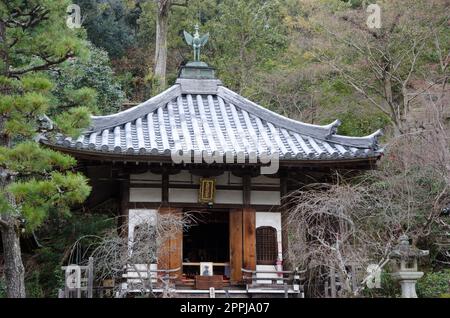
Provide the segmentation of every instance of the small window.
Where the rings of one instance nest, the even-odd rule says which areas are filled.
[[[262,265],[275,265],[277,260],[278,251],[277,242],[277,232],[275,228],[271,227],[260,227],[256,229],[256,246],[257,264]]]

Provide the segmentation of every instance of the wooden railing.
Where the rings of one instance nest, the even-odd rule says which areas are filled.
[[[170,284],[174,282],[180,276],[177,274],[173,274],[180,272],[181,268],[171,269],[161,269],[153,270],[149,268],[151,267],[146,265],[147,269],[140,269],[136,266],[130,266],[127,271],[127,274],[123,277],[127,279],[127,283],[133,287],[134,286],[141,289],[149,289],[150,293],[154,289],[165,289],[169,288]],[[136,273],[137,276],[133,275],[131,278],[130,276],[131,273]]]
[[[261,270],[250,270],[242,268],[243,280],[246,285],[247,285],[247,289],[285,289],[286,296],[289,290],[303,295],[303,287],[302,283],[304,279],[303,274],[307,271],[293,271]]]

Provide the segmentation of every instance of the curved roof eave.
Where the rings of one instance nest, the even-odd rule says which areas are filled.
[[[174,164],[170,152],[166,151],[163,153],[158,153],[122,152],[114,152],[91,149],[68,147],[64,145],[58,145],[50,142],[45,138],[41,138],[39,142],[53,149],[72,155],[78,155],[82,158],[86,158],[95,159],[97,156],[99,160],[138,162],[149,162],[153,160],[156,162],[160,162],[164,161]],[[375,152],[371,151],[365,154],[367,156],[357,157],[343,157],[335,158],[331,157],[299,158],[290,156],[288,157],[280,157],[279,163],[283,165],[288,165],[292,164],[296,165],[311,164],[317,164],[318,165],[330,163],[340,163],[369,162],[378,160],[383,154],[383,149]],[[258,161],[257,163],[246,162],[245,164],[236,162],[233,164],[237,166],[248,165],[254,165],[258,166],[265,165]],[[182,165],[189,164],[187,163],[183,163]],[[193,162],[190,164],[198,164]],[[229,163],[223,163],[227,165]]]
[[[320,125],[308,124],[285,117],[259,105],[234,92],[231,90],[222,86],[223,87],[219,87],[217,95],[233,103],[251,113],[267,121],[296,132],[324,140],[358,148],[376,148],[378,143],[378,138],[384,134],[381,129],[368,136],[358,137],[353,137],[337,135],[337,128],[341,125],[341,121],[338,119],[327,125]]]
[[[173,151],[187,153],[198,151],[211,155],[232,154],[239,158],[246,156],[259,159],[266,158],[268,154],[279,156],[280,162],[301,164],[308,161],[312,164],[341,161],[348,163],[354,160],[371,161],[378,159],[384,151],[378,146],[378,139],[382,134],[381,130],[364,137],[349,137],[336,134],[341,122],[337,120],[327,125],[317,125],[305,123],[285,117],[259,105],[223,86],[219,79],[193,79],[179,78],[175,84],[159,94],[136,106],[116,114],[104,116],[92,116],[91,126],[76,140],[60,135],[55,143],[48,140],[40,140],[45,144],[67,152],[95,158],[102,156],[109,159],[140,161],[158,159],[164,161]]]
[[[324,126],[305,123],[288,118],[281,115],[259,105],[253,102],[231,90],[223,86],[218,88],[218,92],[217,95],[235,105],[269,122],[296,132],[318,138],[327,139],[332,135],[336,133],[338,128],[341,123],[338,119],[330,124]]]
[[[337,130],[341,123],[338,119],[327,125],[317,125],[305,123],[288,118],[276,113],[253,102],[220,84],[217,87],[217,96],[243,109],[252,114],[276,125],[296,132],[316,138],[358,148],[377,148],[378,138],[382,135],[382,131],[380,130],[368,136],[358,137],[352,137],[337,135]],[[90,126],[85,133],[99,132],[105,129],[109,129],[118,126],[123,125],[156,110],[160,107],[164,106],[172,100],[183,93],[182,85],[177,83],[161,93],[134,107],[116,114],[101,116],[91,116],[92,121]]]

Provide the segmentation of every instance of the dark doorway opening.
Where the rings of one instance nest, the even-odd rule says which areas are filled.
[[[200,275],[200,262],[212,262],[214,267],[213,271],[215,275],[226,275],[230,256],[229,237],[229,212],[226,210],[208,210],[200,211],[194,214],[198,220],[197,224],[188,229],[183,236],[183,272],[188,276]],[[195,213],[187,210],[185,212]]]

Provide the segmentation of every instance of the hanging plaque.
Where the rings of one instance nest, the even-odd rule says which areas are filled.
[[[211,204],[209,203],[214,203],[215,195],[215,179],[207,178],[201,178],[200,180],[199,199],[199,203],[206,203]]]

